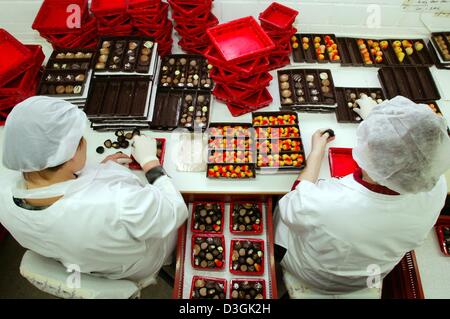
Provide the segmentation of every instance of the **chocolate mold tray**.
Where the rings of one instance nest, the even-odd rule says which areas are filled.
[[[337,87],[336,90],[337,102],[338,106],[336,109],[336,118],[339,123],[360,123],[362,120],[359,115],[352,110],[355,106],[355,101],[360,98],[360,94],[365,94],[373,99],[378,103],[380,103],[385,100],[383,92],[381,88],[341,88]]]
[[[341,58],[337,59],[333,58],[333,56],[340,57],[340,47],[334,34],[297,34],[292,37],[297,39],[295,43],[297,43],[299,47],[295,48],[293,47],[292,53],[294,62],[301,63],[305,62],[308,63],[325,63],[329,62],[334,63],[340,63]],[[336,44],[336,49],[332,52],[334,53],[328,52],[328,46],[332,44]],[[317,50],[321,50],[322,55],[320,58]],[[327,43],[326,38],[329,38],[332,42]],[[316,48],[316,43],[318,43],[320,47]],[[294,43],[291,39],[291,45],[294,45]],[[320,46],[324,45],[323,46],[322,51]]]

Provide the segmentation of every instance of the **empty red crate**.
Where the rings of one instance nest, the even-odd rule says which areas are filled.
[[[3,61],[0,64],[0,87],[12,80],[28,69],[33,65],[33,54],[26,46],[21,43],[5,30],[0,28],[0,61]]]
[[[210,12],[212,7],[212,3],[198,4],[194,5],[188,4],[183,4],[175,2],[171,0],[168,0],[168,2],[171,6],[173,12],[177,12],[175,13],[180,16],[191,17],[196,17],[196,16],[204,14],[206,12]]]
[[[159,8],[162,3],[161,0],[128,0],[128,5],[127,9],[129,10],[138,9],[146,9],[150,8],[151,9],[155,8]]]
[[[126,14],[120,14],[122,15],[106,16],[98,16],[97,19],[98,23],[102,26],[107,27],[113,27],[122,25],[127,24],[130,22],[130,17]]]
[[[172,11],[172,19],[178,24],[193,24],[191,23],[198,24],[203,24],[212,19],[211,15],[213,15],[210,11],[206,11],[203,13],[197,16],[193,17],[187,17],[183,15],[181,15],[175,11]]]
[[[91,7],[91,11],[96,15],[100,15],[98,16],[105,15],[118,14],[126,12],[127,8],[127,0],[92,0]]]
[[[222,56],[225,61],[237,63],[264,56],[268,54],[276,47],[270,38],[264,31],[254,18],[249,16],[244,18],[239,19],[208,29],[207,32],[213,44],[217,50]]]
[[[299,12],[290,8],[275,2],[273,2],[265,11],[260,14],[259,18],[264,25],[269,25],[279,29],[287,29],[291,27],[295,20]]]
[[[32,88],[34,83],[43,63],[45,56],[40,45],[26,45],[27,48],[29,48],[33,55],[34,66],[29,69],[11,81],[0,87],[0,96],[6,96],[15,95],[13,96],[27,95]]]
[[[352,148],[329,148],[329,161],[331,176],[339,178],[346,176],[353,173],[358,167],[357,163],[354,160],[352,156]]]
[[[40,32],[53,33],[75,33],[80,31],[79,27],[70,29],[67,24],[68,20],[73,13],[74,12],[71,6],[78,6],[81,10],[81,22],[83,23],[89,17],[88,0],[44,0],[32,25],[32,28]]]
[[[229,81],[224,77],[222,77],[221,73],[218,68],[213,68],[210,72],[211,78],[216,82],[229,84],[233,86],[238,86],[242,88],[253,90],[261,89],[268,86],[273,78],[268,72],[264,72],[257,74],[249,76],[251,77],[241,78],[233,81]]]

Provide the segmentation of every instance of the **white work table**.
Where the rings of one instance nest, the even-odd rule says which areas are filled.
[[[177,172],[172,156],[175,144],[174,139],[176,132],[150,132],[143,132],[156,137],[162,137],[167,139],[164,167],[173,180],[177,188],[183,193],[252,194],[268,194],[281,195],[289,192],[298,174],[257,175],[255,179],[243,180],[216,180],[206,178],[206,172],[195,173]],[[423,287],[426,298],[450,298],[450,258],[442,256],[433,230],[424,245],[416,250],[416,256],[419,267]],[[299,113],[300,127],[306,153],[310,152],[310,139],[315,130],[322,128],[332,128],[336,134],[336,140],[328,146],[332,147],[354,147],[356,141],[355,134],[357,125],[337,123],[335,114],[315,114]],[[289,68],[326,68],[331,69],[335,85],[339,87],[381,87],[377,75],[378,68],[350,67],[343,67],[333,64],[292,64]],[[450,123],[450,71],[437,69],[432,66],[431,71],[438,85],[442,99],[437,102],[446,118]],[[113,154],[117,150],[109,150],[103,155],[96,154],[96,148],[102,145],[106,139],[114,139],[114,132],[98,133],[88,128],[85,135],[88,143],[88,163],[98,163],[107,155]],[[238,118],[233,118],[224,104],[214,101],[211,110],[211,122],[251,122],[251,114],[245,115]],[[279,111],[280,102],[276,77],[276,71],[271,73],[274,77],[269,90],[273,97],[273,103],[262,111]],[[328,158],[323,160],[320,178],[330,178]],[[0,128],[0,141],[3,141],[3,128]],[[6,169],[1,164],[0,173]],[[447,88],[441,85],[446,82]],[[142,172],[137,174],[143,178]],[[129,154],[129,149],[123,152]],[[2,151],[0,146],[0,158]]]

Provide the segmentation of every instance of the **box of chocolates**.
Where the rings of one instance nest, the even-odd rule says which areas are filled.
[[[226,295],[227,281],[224,279],[199,276],[194,276],[192,280],[191,288],[190,299],[226,299]]]
[[[220,270],[225,267],[225,243],[224,236],[216,235],[192,235],[192,268],[197,269],[212,271]]]
[[[254,299],[258,300],[262,299],[266,299],[266,285],[264,280],[246,279],[232,279],[230,285],[230,299],[235,300],[250,300]]]
[[[151,125],[152,129],[161,130],[173,130],[177,128],[184,128],[191,131],[198,130],[206,130],[209,124],[211,101],[211,92],[203,90],[195,90],[183,89],[179,90],[166,88],[160,88],[157,93],[153,113],[152,121]]]
[[[194,202],[193,205],[192,218],[191,231],[194,233],[223,233],[224,217],[224,202]]]
[[[143,74],[153,77],[157,62],[157,44],[152,39],[143,37],[103,37],[99,42],[95,59],[94,69],[96,74],[114,75]]]
[[[339,123],[360,123],[363,119],[353,110],[359,107],[356,101],[364,95],[368,96],[370,98],[378,104],[382,103],[385,99],[384,95],[381,88],[336,88],[336,94],[338,107],[336,109],[336,118]]]
[[[245,235],[248,234],[261,234],[263,231],[263,224],[262,203],[242,202],[232,202],[230,210],[231,215],[230,218],[230,232],[233,234]]]
[[[230,254],[230,272],[234,274],[241,275],[251,276],[256,275],[262,275],[264,272],[264,241],[255,239],[231,239]]]
[[[334,83],[330,70],[324,69],[290,69],[278,71],[279,90],[281,105],[281,109],[286,110],[296,110],[301,111],[304,106],[319,106],[322,108],[329,108],[331,112],[334,111],[336,100]]]
[[[291,37],[292,54],[294,62],[303,63],[301,62],[312,63],[327,63],[325,62],[337,63],[341,63],[340,51],[335,34],[297,34]]]
[[[446,63],[450,63],[450,32],[435,32],[437,33],[432,33],[431,40],[431,42],[438,54],[438,56],[441,62]]]
[[[177,88],[201,89],[208,90],[212,89],[214,84],[210,76],[210,70],[212,67],[201,55],[170,55],[163,58],[161,64],[158,85],[162,87]]]

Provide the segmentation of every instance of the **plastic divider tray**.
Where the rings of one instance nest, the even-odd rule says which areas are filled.
[[[357,163],[354,160],[352,156],[352,148],[337,148],[331,147],[333,148],[329,148],[329,163],[331,176],[336,178],[340,178],[348,175],[353,173],[358,167]]]

